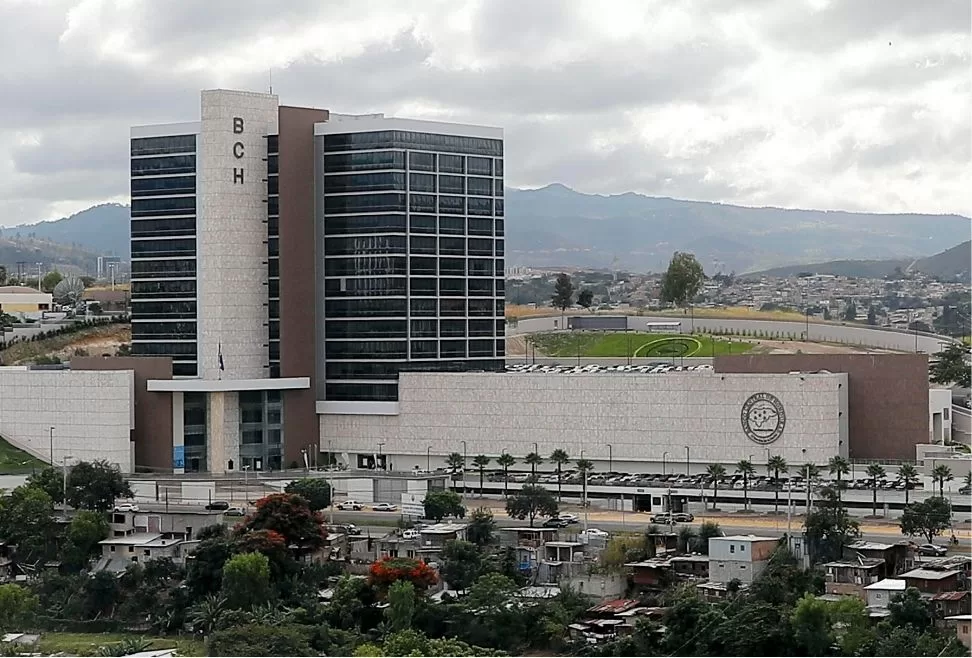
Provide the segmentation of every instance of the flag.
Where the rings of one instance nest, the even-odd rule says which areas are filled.
[[[225,370],[224,362],[222,353],[221,348],[221,341],[218,344],[218,367],[221,372]]]

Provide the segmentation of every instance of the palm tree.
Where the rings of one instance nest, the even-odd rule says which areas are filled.
[[[504,476],[504,497],[507,497],[508,493],[508,486],[509,478],[508,474],[509,468],[516,463],[516,459],[511,455],[507,453],[502,453],[497,459],[497,464],[503,468]]]
[[[931,474],[933,480],[937,480],[939,484],[939,489],[940,497],[944,497],[944,482],[953,480],[953,475],[949,467],[943,463],[934,467]]]
[[[451,476],[454,490],[456,489],[456,483],[459,477],[459,474],[464,471],[465,465],[465,458],[461,453],[453,452],[446,457],[446,464],[449,468],[451,472]]]
[[[774,514],[778,513],[779,493],[779,479],[780,473],[788,473],[788,465],[785,459],[780,455],[774,455],[768,461],[767,466],[773,473],[775,495],[774,506]]]
[[[558,502],[561,498],[562,494],[562,466],[570,461],[570,457],[566,451],[562,449],[556,449],[550,455],[549,460],[556,465],[556,469],[558,488]]]
[[[588,500],[587,491],[589,474],[594,468],[593,461],[583,458],[576,461],[576,469],[580,472],[583,484],[583,503],[586,508]]]
[[[752,463],[748,460],[742,460],[737,463],[736,472],[742,474],[744,486],[744,509],[749,510],[748,485],[749,477],[755,473],[755,469]]]
[[[877,497],[878,481],[886,477],[886,471],[879,463],[873,463],[868,465],[866,472],[867,476],[871,479],[872,497],[872,516],[877,516]]]
[[[806,479],[806,513],[809,513],[812,488],[812,484],[815,479],[819,477],[820,473],[820,468],[815,464],[811,462],[807,462],[801,467],[801,471]]]
[[[542,464],[544,460],[542,456],[535,452],[531,452],[525,456],[524,463],[530,465],[531,469],[531,480],[535,482],[536,480],[536,469],[538,465]]]
[[[479,492],[481,499],[483,496],[484,469],[489,465],[491,460],[488,456],[480,454],[474,457],[472,464],[478,469],[480,486],[479,488]]]
[[[226,613],[226,600],[222,595],[216,594],[208,594],[202,601],[191,608],[190,613],[190,618],[194,631],[198,631],[206,635],[210,634],[216,630]]]
[[[716,510],[717,497],[719,482],[726,474],[726,469],[720,464],[711,464],[707,466],[706,472],[712,483],[713,487],[713,498],[712,511]]]
[[[828,471],[836,476],[836,490],[838,501],[840,500],[842,488],[842,475],[847,475],[850,471],[850,465],[847,460],[840,456],[833,456],[828,462]]]
[[[898,478],[905,486],[905,501],[906,507],[909,503],[909,492],[919,480],[919,475],[917,469],[913,464],[905,463],[900,466],[898,470]]]

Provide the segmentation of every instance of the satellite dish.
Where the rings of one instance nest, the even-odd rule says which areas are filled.
[[[85,287],[83,282],[78,277],[68,277],[60,281],[55,287],[53,291],[53,297],[54,301],[60,304],[70,306],[77,306],[81,301]]]

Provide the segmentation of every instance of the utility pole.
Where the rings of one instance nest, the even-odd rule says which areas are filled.
[[[65,455],[63,459],[62,470],[62,505],[63,517],[66,522],[67,519],[67,460],[72,457],[69,455]]]

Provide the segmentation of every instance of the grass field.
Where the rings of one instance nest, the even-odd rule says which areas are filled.
[[[6,475],[31,473],[36,469],[41,469],[46,468],[48,464],[11,445],[0,437],[0,474]]]
[[[100,647],[119,643],[128,638],[139,638],[135,635],[118,633],[43,633],[36,647],[42,655],[97,656]],[[189,638],[155,638],[146,636],[144,641],[151,642],[151,649],[156,650],[176,648],[180,656],[206,656],[205,645],[201,641]]]
[[[580,356],[585,357],[628,357],[660,358],[722,355],[748,352],[753,347],[753,343],[704,335],[666,334],[641,332],[615,333],[589,332],[572,332],[568,333],[546,333],[532,334],[529,339],[534,342],[538,350],[549,356],[558,357]]]

